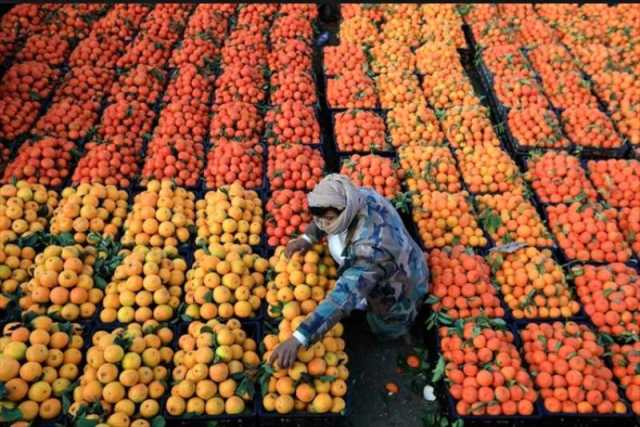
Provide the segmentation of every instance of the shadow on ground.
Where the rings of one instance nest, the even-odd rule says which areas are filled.
[[[354,312],[349,318],[344,320],[350,372],[352,377],[351,410],[346,419],[346,427],[407,427],[422,426],[421,417],[426,405],[423,399],[411,389],[409,377],[397,371],[397,356],[404,357],[414,349],[402,340],[382,343],[371,333],[363,312]],[[399,394],[389,396],[385,390],[385,385],[389,382],[395,382],[400,388]],[[417,343],[421,338],[415,337]]]

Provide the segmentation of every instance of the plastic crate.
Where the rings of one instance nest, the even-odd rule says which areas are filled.
[[[246,402],[245,413],[234,415],[225,414],[216,416],[204,415],[189,415],[173,416],[169,414],[166,409],[166,398],[161,402],[162,414],[168,425],[172,426],[203,425],[213,422],[220,426],[245,426],[249,427],[258,425],[256,417],[257,413],[257,399],[258,394],[256,389],[256,393],[252,400]],[[258,322],[248,321],[241,321],[242,329],[246,332],[248,337],[253,338],[257,344],[261,341],[261,327]],[[176,329],[174,350],[178,348],[177,344],[180,337],[187,332],[188,324],[181,324]]]
[[[322,81],[323,80],[325,96],[324,98],[328,109],[332,114],[339,112],[343,112],[352,108],[344,107],[333,107],[329,105],[326,95],[326,93],[328,86],[328,80],[329,80],[338,76],[327,77],[326,75],[323,75]],[[374,85],[374,89],[376,98],[376,104],[374,107],[364,108],[359,108],[357,109],[368,111],[381,112],[385,112],[389,109],[382,108],[381,106],[374,79],[372,79]]]
[[[337,154],[341,157],[356,154],[362,155],[373,154],[380,155],[386,157],[393,157],[395,154],[395,150],[390,140],[390,136],[387,127],[387,110],[377,109],[379,110],[368,110],[383,119],[385,127],[385,146],[383,150],[376,149],[368,151],[341,151],[338,145],[335,128],[336,124],[336,115],[340,112],[332,109],[331,118],[330,129],[332,133]],[[344,111],[350,111],[348,109]]]
[[[462,419],[465,426],[524,426],[531,426],[538,425],[542,416],[542,408],[539,399],[534,403],[534,411],[532,415],[528,416],[523,416],[519,415],[509,416],[505,415],[495,416],[484,415],[480,416],[468,415],[462,416],[457,413],[455,408],[456,402],[451,395],[445,385],[445,382],[441,382],[435,385],[438,392],[446,396],[447,402],[448,414],[450,419]],[[522,344],[519,335],[515,329],[507,323],[507,330],[513,334],[513,340],[512,344],[518,349],[522,347]],[[437,329],[434,333],[436,337],[436,350],[440,349],[440,337]],[[521,356],[523,363],[525,361]]]
[[[540,401],[539,405],[542,417],[541,421],[544,426],[556,426],[564,424],[591,426],[610,426],[614,423],[618,426],[626,426],[637,425],[628,403],[624,398],[624,393],[619,393],[621,401],[625,404],[626,410],[625,414],[615,414],[617,413],[605,414],[593,413],[589,414],[575,413],[549,412]],[[580,325],[585,325],[593,334],[598,332],[588,320],[559,320],[564,323],[572,321]],[[517,335],[519,342],[518,348],[523,350],[523,344],[520,337],[520,333],[527,325],[521,325],[516,328]],[[558,320],[531,320],[527,323],[535,323],[539,324],[546,323],[553,323]],[[523,365],[527,371],[531,372],[531,368],[522,356]],[[606,366],[608,364],[604,355],[601,359]]]
[[[257,395],[258,411],[258,417],[260,426],[273,427],[277,426],[296,427],[333,427],[342,425],[348,414],[351,406],[351,399],[353,383],[350,377],[347,381],[347,393],[344,397],[345,403],[345,409],[344,413],[326,413],[322,414],[310,413],[297,413],[281,414],[274,412],[266,412],[262,404],[262,397],[258,391]]]

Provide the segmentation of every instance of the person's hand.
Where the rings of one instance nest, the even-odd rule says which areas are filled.
[[[285,254],[287,258],[291,258],[295,253],[301,253],[299,252],[305,253],[312,248],[312,244],[302,237],[298,237],[289,241],[286,248]]]
[[[276,347],[273,351],[269,359],[269,363],[273,366],[276,362],[280,368],[288,369],[293,364],[296,359],[298,349],[301,345],[299,341],[294,337],[292,336]]]

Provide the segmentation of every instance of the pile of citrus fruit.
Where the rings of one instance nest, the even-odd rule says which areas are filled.
[[[339,4],[339,26],[327,33],[317,4],[83,4],[30,3],[13,5],[0,18],[0,322],[0,424],[19,427],[29,423],[153,427],[195,416],[220,421],[233,417],[256,422],[259,409],[283,419],[292,413],[345,414],[348,373],[342,324],[299,352],[294,367],[285,370],[267,363],[270,355],[330,294],[340,276],[324,240],[307,253],[286,257],[284,245],[304,232],[313,220],[306,197],[327,173],[346,173],[358,187],[372,187],[398,210],[430,266],[428,328],[440,338],[430,353],[443,355],[430,378],[444,377],[452,414],[490,422],[492,417],[550,417],[640,414],[636,349],[640,336],[638,264],[640,253],[640,59],[637,4]],[[611,353],[612,371],[603,361]]]
[[[197,229],[196,246],[218,243],[232,243],[247,244],[255,246],[260,243],[263,227],[263,214],[262,203],[257,193],[251,190],[245,190],[238,182],[227,187],[223,187],[205,194],[204,199],[196,201],[196,216],[195,225]]]
[[[21,419],[30,422],[37,419],[51,423],[63,413],[63,395],[79,377],[84,357],[82,351],[84,343],[79,325],[75,324],[55,322],[45,316],[39,316],[27,323],[9,323],[4,326],[0,340],[0,380],[4,386],[4,392],[2,400],[3,408],[17,409]]]
[[[96,250],[92,247],[84,248],[80,245],[64,247],[53,245],[47,247],[34,258],[32,278],[21,286],[22,296],[19,301],[20,306],[23,311],[30,312],[56,314],[68,321],[86,320],[91,318],[97,312],[97,308],[104,296],[104,291],[96,287],[93,276],[93,268],[96,258]]]
[[[195,195],[181,187],[177,187],[169,180],[158,181],[152,180],[147,185],[146,190],[136,195],[129,213],[124,223],[124,233],[122,237],[123,246],[148,245],[152,247],[169,248],[175,249],[180,245],[188,242],[191,236],[189,227],[194,225],[195,215]]]
[[[83,407],[97,401],[103,402],[98,420],[109,425],[143,425],[149,425],[148,421],[140,422],[135,420],[152,420],[161,413],[161,399],[165,394],[170,376],[169,364],[174,356],[174,351],[171,344],[174,337],[173,332],[170,328],[161,326],[156,322],[147,322],[143,324],[132,324],[125,328],[118,328],[110,332],[97,330],[92,337],[92,346],[86,351],[86,365],[77,385],[73,391],[73,403],[69,409],[72,414],[81,411]]]
[[[232,319],[223,324],[213,319],[205,323],[195,321],[189,324],[187,332],[178,338],[178,348],[173,357],[173,369],[171,375],[173,383],[170,396],[166,402],[166,410],[172,417],[180,416],[185,413],[214,416],[224,414],[236,415],[245,411],[246,403],[253,395],[252,384],[249,380],[248,371],[257,367],[260,361],[257,352],[257,343],[242,327],[239,321]]]
[[[268,261],[253,253],[249,246],[228,243],[224,245],[212,244],[207,251],[197,250],[195,254],[195,261],[190,270],[186,273],[185,292],[184,300],[187,305],[185,312],[187,316],[196,319],[210,320],[217,318],[228,319],[233,317],[243,319],[255,317],[261,306],[262,300],[266,296],[265,275],[269,266]]]
[[[184,259],[168,255],[166,251],[159,248],[150,248],[143,246],[137,246],[131,251],[127,251],[120,265],[115,269],[111,282],[106,286],[100,320],[105,323],[129,323],[133,322],[140,323],[153,319],[160,322],[172,320],[180,303],[186,277],[187,265]]]
[[[334,286],[336,277],[336,265],[328,252],[328,248],[323,245],[316,245],[304,254],[294,254],[291,259],[287,258],[285,252],[285,247],[278,247],[269,261],[272,273],[272,279],[267,282],[266,300],[268,304],[268,313],[270,317],[282,317],[290,321],[301,314],[305,315],[312,312]]]
[[[263,390],[262,405],[266,411],[282,414],[305,411],[315,413],[341,413],[345,408],[345,402],[344,397],[347,391],[347,381],[350,373],[346,367],[348,357],[344,351],[345,343],[341,337],[343,332],[343,325],[339,322],[319,341],[307,348],[301,348],[298,352],[296,360],[290,369],[280,369],[274,365],[273,371],[263,383]],[[290,320],[284,319],[279,323],[277,333],[265,335],[263,342],[264,348],[263,360],[268,360],[273,349],[288,338],[306,316],[297,316]]]

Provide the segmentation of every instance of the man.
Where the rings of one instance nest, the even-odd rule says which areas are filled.
[[[399,215],[389,201],[371,189],[357,189],[347,177],[336,173],[324,178],[308,196],[309,207],[313,216],[313,221],[302,236],[291,241],[287,247],[287,256],[309,250],[314,243],[326,235],[330,253],[340,267],[339,276],[335,287],[310,315],[304,320],[290,338],[275,349],[270,358],[270,363],[277,363],[279,367],[288,368],[295,360],[299,346],[308,346],[317,341],[340,320],[356,308],[367,308],[367,320],[373,332],[382,339],[393,339],[408,335],[410,326],[415,318],[428,287],[428,270],[423,253],[408,233]]]

